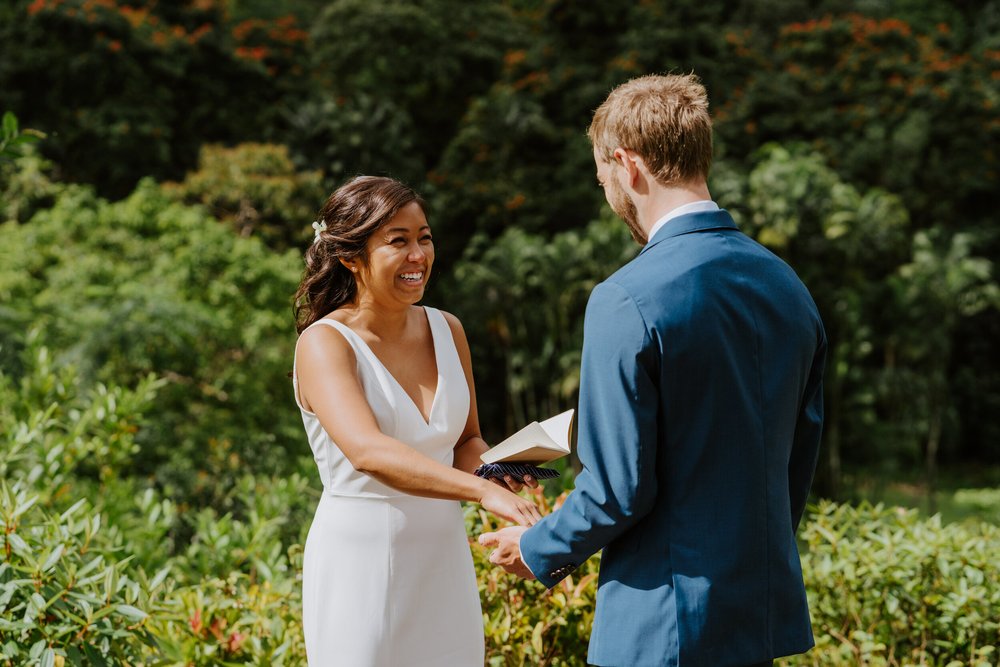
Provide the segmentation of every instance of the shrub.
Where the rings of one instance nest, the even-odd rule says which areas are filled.
[[[478,580],[483,612],[488,665],[492,667],[584,665],[594,608],[599,555],[590,559],[550,591],[537,581],[525,581],[507,573],[488,561],[489,550],[478,544],[475,538],[479,533],[495,530],[502,525],[494,517],[474,506],[467,506],[466,519]],[[546,497],[540,488],[530,492],[544,515],[560,506],[568,493],[564,492],[554,499]]]
[[[326,197],[320,171],[297,173],[285,145],[246,143],[230,148],[218,145],[208,145],[201,148],[198,169],[188,174],[183,182],[165,184],[164,189],[189,204],[203,204],[219,219],[229,222],[241,236],[259,235],[269,246],[280,248],[302,245],[313,234],[310,225]]]
[[[840,505],[824,500],[813,510],[802,530],[802,560],[817,645],[810,653],[778,661],[786,667],[805,665],[834,667],[926,665],[930,667],[993,667],[1000,640],[1000,577],[995,566],[995,554],[1000,552],[1000,529],[990,524],[943,525],[937,516],[922,520],[916,511],[899,508]],[[599,557],[592,558],[573,575],[548,592],[538,582],[524,582],[488,563],[488,550],[472,542],[482,598],[487,641],[487,658],[490,665],[584,665],[593,613]],[[494,529],[497,523],[484,513],[470,508],[465,517],[471,534]],[[551,502],[537,492],[533,493],[545,513],[558,506],[565,494]]]
[[[923,520],[915,510],[861,504],[856,507],[821,501],[805,526],[801,536],[807,545],[802,558],[817,646],[811,653],[787,663],[795,665],[867,665],[878,666],[925,665],[949,667],[990,665],[1000,644],[1000,575],[995,564],[1000,548],[1000,529],[988,523],[942,525],[939,515]]]
[[[0,374],[0,544],[0,666],[73,664],[300,665],[305,661],[301,625],[301,548],[316,499],[310,476],[241,475],[217,491],[215,506],[178,503],[140,477],[125,475],[159,383],[151,378],[135,389],[85,384],[71,367],[56,369],[47,351],[31,336],[20,381]],[[821,502],[803,527],[803,568],[818,646],[808,654],[783,660],[784,666],[989,667],[1000,641],[1000,576],[994,564],[1000,549],[1000,529],[988,523],[943,525],[937,516],[922,520],[914,511]],[[551,590],[506,574],[488,562],[488,550],[470,540],[482,601],[489,665],[584,665],[594,609],[599,558],[593,558]],[[471,536],[499,527],[497,519],[471,504],[466,510],[466,529]],[[540,489],[531,493],[545,514],[561,505],[565,492],[552,499]],[[995,494],[963,494],[989,504]]]
[[[83,382],[129,387],[151,372],[165,380],[147,414],[150,425],[136,436],[143,455],[131,458],[131,474],[154,476],[160,484],[171,484],[176,499],[212,503],[245,472],[245,461],[256,460],[264,470],[292,472],[288,450],[303,447],[301,425],[291,397],[290,371],[294,336],[289,305],[301,265],[294,253],[275,254],[256,239],[239,238],[200,208],[173,201],[148,180],[127,199],[111,204],[80,185],[63,187],[53,208],[37,213],[28,224],[0,226],[0,299],[4,303],[0,326],[0,341],[14,350],[25,347],[25,330],[34,326],[57,366],[76,364]]]
[[[176,503],[141,478],[122,475],[137,452],[136,437],[147,425],[143,417],[163,383],[148,377],[135,389],[103,384],[87,385],[72,366],[57,368],[49,351],[30,335],[19,381],[0,373],[0,496],[0,666],[83,664],[125,665],[132,664],[304,664],[299,599],[300,547],[315,497],[300,474],[278,479],[243,475],[230,487],[219,491],[219,508],[192,509]]]
[[[512,228],[493,241],[479,234],[445,285],[454,308],[464,322],[471,340],[481,343],[472,347],[478,381],[480,413],[490,433],[508,432],[530,420],[529,415],[558,413],[574,404],[579,382],[579,362],[585,305],[593,286],[634,256],[639,248],[632,240],[624,224],[613,219],[606,208],[604,216],[581,229],[546,236]],[[511,308],[511,304],[529,304],[542,303],[545,307]]]
[[[153,630],[157,644],[156,658],[174,664],[202,667],[246,664],[279,667],[283,665],[297,666],[305,664],[305,652],[301,626],[301,607],[300,584],[296,578],[287,576],[272,580],[257,581],[245,574],[233,573],[223,578],[208,578],[170,592],[169,609],[155,619]]]
[[[37,506],[38,496],[30,493],[24,484],[0,481],[0,520],[4,521],[0,545],[0,662],[5,665],[52,665],[66,658],[73,664],[125,664],[138,662],[152,638],[147,624],[166,571],[149,579],[132,559],[101,548],[102,515],[89,513],[83,499],[59,515],[51,515]]]

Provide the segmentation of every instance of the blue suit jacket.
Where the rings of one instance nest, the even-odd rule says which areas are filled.
[[[521,536],[522,559],[548,588],[600,549],[604,548],[588,660],[597,665],[621,666],[720,667],[744,665],[810,649],[813,641],[795,534],[814,474],[822,421],[822,380],[826,341],[820,317],[808,291],[787,264],[739,231],[725,210],[682,215],[664,225],[636,258],[594,289],[586,310],[578,425],[578,454],[584,467],[564,505]]]

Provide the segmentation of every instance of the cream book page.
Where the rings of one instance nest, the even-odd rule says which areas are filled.
[[[516,462],[538,464],[544,463],[557,459],[570,453],[570,439],[573,419],[575,411],[572,409],[540,422],[532,422],[480,456],[483,463]]]

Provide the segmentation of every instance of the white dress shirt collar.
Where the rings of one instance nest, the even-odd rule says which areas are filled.
[[[685,204],[671,210],[658,220],[652,227],[648,235],[648,239],[652,240],[656,233],[667,223],[671,220],[682,215],[699,212],[705,212],[719,210],[719,206],[714,201],[708,200],[699,200]]]

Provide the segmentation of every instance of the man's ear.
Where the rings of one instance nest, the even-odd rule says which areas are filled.
[[[616,148],[614,152],[614,160],[618,162],[626,172],[629,184],[634,190],[637,186],[640,175],[640,168],[645,166],[641,156],[630,150],[622,148]]]

